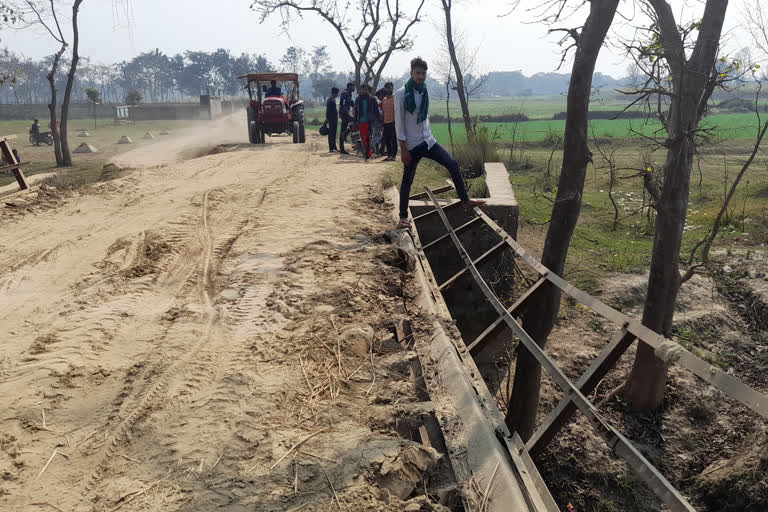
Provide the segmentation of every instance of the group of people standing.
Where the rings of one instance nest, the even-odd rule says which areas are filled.
[[[370,88],[366,83],[359,87],[357,97],[353,97],[356,85],[351,81],[341,93],[338,108],[335,101],[339,95],[339,89],[335,87],[331,89],[331,94],[326,102],[326,121],[328,128],[328,143],[330,152],[338,151],[343,154],[349,154],[345,149],[348,134],[353,130],[359,133],[365,160],[372,158],[374,154],[385,156],[384,161],[394,161],[397,155],[397,144],[395,128],[394,99],[394,86],[392,82],[388,82],[373,96]],[[338,147],[335,141],[338,133]],[[339,120],[341,124],[339,133]]]
[[[394,160],[399,146],[403,168],[403,175],[400,190],[399,221],[398,228],[410,229],[408,214],[410,191],[421,158],[428,158],[445,167],[452,179],[457,194],[464,208],[469,209],[485,203],[481,200],[474,200],[469,198],[457,161],[436,140],[432,134],[429,122],[429,94],[425,83],[428,65],[422,58],[416,57],[410,62],[410,79],[396,93],[390,81],[375,96],[371,96],[368,85],[360,85],[358,97],[353,101],[354,83],[349,83],[342,93],[338,111],[336,107],[337,88],[332,89],[331,97],[327,100],[326,117],[329,129],[328,138],[330,152],[336,151],[336,136],[339,117],[341,117],[341,132],[339,138],[339,152],[345,154],[344,141],[351,123],[357,123],[367,161],[371,156],[371,129],[379,120],[383,124],[384,144],[388,160]]]

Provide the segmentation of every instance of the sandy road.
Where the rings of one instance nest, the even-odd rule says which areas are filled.
[[[392,407],[414,401],[402,364],[404,355],[388,348],[388,325],[403,312],[402,275],[391,247],[382,242],[390,208],[376,195],[377,167],[326,154],[318,137],[299,147],[282,137],[269,144],[179,161],[179,149],[158,145],[123,156],[122,163],[144,164],[123,177],[66,197],[57,207],[38,213],[9,217],[0,213],[0,481],[0,510],[325,510],[330,503],[362,510],[400,510],[434,455],[398,435],[390,421]],[[289,448],[311,435],[301,449]]]

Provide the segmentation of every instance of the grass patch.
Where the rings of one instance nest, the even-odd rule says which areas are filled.
[[[621,171],[613,192],[619,211],[619,217],[615,230],[613,225],[614,209],[608,195],[610,174],[605,163],[596,152],[593,165],[589,166],[585,182],[580,217],[569,248],[565,277],[586,291],[599,293],[599,282],[607,272],[646,272],[649,266],[653,242],[654,218],[652,210],[643,209],[643,188],[640,178],[631,178],[633,171]],[[681,253],[685,258],[696,243],[706,234],[720,207],[723,196],[746,157],[751,141],[720,141],[704,146],[692,171],[690,199]],[[562,150],[530,145],[516,150],[511,160],[509,149],[502,151],[499,157],[512,169],[510,180],[520,205],[520,222],[546,230],[556,193],[556,187],[547,192],[547,183],[556,185],[562,164]],[[768,237],[768,214],[764,194],[768,186],[768,176],[763,171],[768,160],[765,156],[759,156],[736,193],[723,228],[715,243],[720,246],[749,245],[758,250]],[[657,168],[661,168],[666,154],[662,151],[651,153],[637,140],[603,142],[610,149],[617,149],[615,157],[618,168],[639,168],[648,160]],[[516,162],[524,160],[527,164],[518,166]],[[546,178],[548,164],[550,177]]]

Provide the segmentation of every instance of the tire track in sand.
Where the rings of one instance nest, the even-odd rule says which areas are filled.
[[[212,328],[216,317],[209,293],[207,284],[210,280],[213,247],[208,220],[208,202],[210,190],[206,190],[203,195],[200,216],[200,227],[199,238],[201,239],[203,256],[200,266],[200,280],[198,289],[204,309],[205,325],[202,333],[197,342],[186,352],[182,358],[177,358],[157,379],[147,392],[139,399],[138,403],[130,408],[130,412],[118,425],[110,437],[91,474],[85,485],[83,492],[83,500],[87,497],[101,478],[116,450],[130,438],[131,432],[137,421],[145,414],[161,393],[168,389],[172,380],[209,342]]]

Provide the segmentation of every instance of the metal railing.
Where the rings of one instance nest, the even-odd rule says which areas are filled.
[[[422,251],[434,247],[437,242],[449,238],[464,262],[464,267],[437,287],[442,290],[463,275],[470,275],[498,316],[484,331],[465,347],[470,354],[476,354],[494,330],[505,324],[542,366],[565,395],[521,451],[530,452],[540,451],[568,421],[578,408],[615,454],[625,460],[630,467],[671,510],[691,512],[695,510],[681,494],[633,445],[627,438],[605,420],[587,396],[615,364],[636,338],[662,353],[673,348],[674,361],[715,387],[727,396],[747,406],[764,418],[768,418],[768,397],[762,394],[692,354],[676,343],[666,339],[644,326],[638,321],[619,312],[572,285],[552,272],[526,251],[479,208],[473,209],[477,217],[456,228],[452,227],[444,210],[453,208],[456,202],[443,207],[427,187],[424,192],[434,205],[434,209],[415,218],[420,220],[437,213],[448,233],[421,247]],[[556,286],[569,296],[613,323],[621,327],[619,334],[604,348],[583,375],[574,384],[514,318],[513,313],[546,283]],[[539,279],[508,308],[504,306],[477,269],[478,262],[500,255],[501,250],[509,248],[539,274]],[[479,229],[484,223],[498,235],[500,241],[478,258],[472,259],[457,235],[457,231],[468,229]]]

